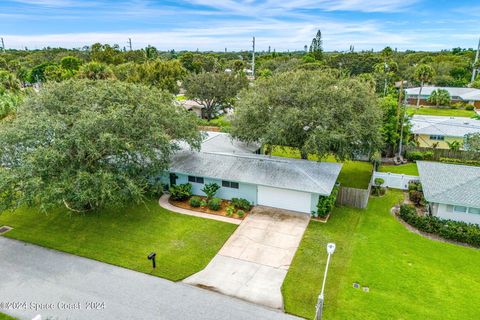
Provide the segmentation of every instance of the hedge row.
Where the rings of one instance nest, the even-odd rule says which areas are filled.
[[[480,247],[480,225],[472,224],[457,221],[441,219],[437,217],[426,215],[428,216],[419,216],[413,206],[409,205],[402,205],[399,214],[400,218],[412,226],[421,231],[437,235],[443,238],[468,244],[476,247]]]
[[[438,160],[441,162],[453,164],[471,165],[474,166],[480,166],[480,160],[469,160],[450,158],[443,158],[443,157]]]

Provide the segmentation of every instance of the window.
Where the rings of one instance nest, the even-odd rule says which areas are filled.
[[[188,181],[190,182],[202,184],[204,183],[204,178],[202,177],[188,176]]]
[[[467,211],[467,207],[461,206],[454,206],[454,212],[461,213],[466,213]]]
[[[468,211],[469,213],[474,214],[480,214],[480,208],[469,208]]]
[[[237,182],[223,181],[222,182],[222,186],[224,187],[237,189],[239,188],[239,184]]]
[[[430,140],[444,141],[442,140],[444,140],[444,136],[440,135],[430,135]]]

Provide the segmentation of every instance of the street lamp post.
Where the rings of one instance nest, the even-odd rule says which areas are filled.
[[[336,247],[335,243],[328,243],[327,246],[327,253],[328,255],[324,275],[321,292],[319,296],[318,295],[318,299],[316,307],[316,311],[315,320],[321,320],[322,318],[323,313],[324,297],[324,292],[327,275],[331,256],[334,252]]]

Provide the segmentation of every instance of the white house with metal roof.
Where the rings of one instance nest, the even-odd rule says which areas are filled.
[[[476,108],[480,108],[480,89],[473,88],[451,87],[445,87],[427,86],[422,88],[420,99],[422,104],[426,104],[428,99],[434,90],[441,89],[448,91],[450,95],[452,102],[463,102],[468,103],[475,106]],[[406,98],[410,104],[415,104],[420,92],[420,87],[415,87],[406,89]]]
[[[196,195],[206,195],[200,190],[208,183],[216,183],[221,187],[215,196],[223,199],[243,198],[255,205],[261,205],[308,213],[314,212],[320,195],[326,196],[330,195],[339,175],[342,165],[337,163],[318,162],[306,160],[285,158],[254,154],[260,146],[253,144],[245,144],[225,134],[209,133],[207,137],[202,144],[200,153],[185,148],[177,152],[172,158],[168,176],[162,176],[162,182],[170,185],[188,183],[192,184],[192,193]]]
[[[435,162],[417,161],[417,164],[425,198],[430,204],[430,211],[433,215],[443,219],[448,219],[470,223],[480,224],[480,167],[450,164]]]
[[[415,138],[420,147],[434,147],[441,149],[448,149],[449,147],[448,142],[457,141],[463,145],[466,134],[473,134],[480,133],[480,120],[463,117],[428,116],[424,115],[414,115],[410,121],[412,126],[411,131],[415,136]]]

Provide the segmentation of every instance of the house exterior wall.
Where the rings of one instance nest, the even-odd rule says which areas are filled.
[[[205,196],[205,193],[200,189],[203,189],[204,185],[210,183],[214,183],[218,184],[221,188],[217,192],[215,196],[226,200],[230,200],[233,198],[243,198],[249,201],[255,205],[257,204],[257,186],[255,185],[243,183],[239,183],[239,187],[238,189],[223,187],[222,184],[222,180],[209,178],[204,178],[204,184],[189,182],[188,179],[188,175],[184,174],[176,173],[177,177],[176,183],[179,184],[191,183],[192,187],[192,194],[196,195]]]
[[[461,213],[453,211],[453,206],[448,205],[440,203],[435,203],[437,204],[433,204],[433,208],[438,208],[432,210],[432,214],[442,219],[448,219],[457,221],[461,221],[465,222],[470,223],[480,224],[480,214],[470,213]]]
[[[450,137],[446,136],[444,140],[432,140],[430,139],[430,135],[422,134],[417,134],[419,135],[415,135],[415,137],[419,147],[427,148],[431,148],[434,144],[438,143],[437,147],[435,148],[440,149],[449,149],[448,143],[446,142],[450,142],[457,141],[463,144],[464,140],[464,138],[458,137]]]
[[[183,184],[190,183],[192,186],[192,194],[201,196],[205,196],[205,192],[201,191],[205,184],[212,183],[218,184],[221,188],[217,192],[216,196],[223,199],[230,200],[233,198],[243,198],[249,201],[254,205],[258,205],[258,196],[257,185],[250,184],[244,183],[239,182],[239,189],[223,187],[222,184],[222,180],[204,177],[204,182],[203,184],[191,182],[188,181],[188,175],[180,173],[175,173],[177,177],[176,184]],[[310,204],[310,212],[317,211],[317,207],[318,201],[320,195],[318,194],[311,193]],[[163,184],[169,184],[169,174],[167,173],[160,176],[160,179]]]

